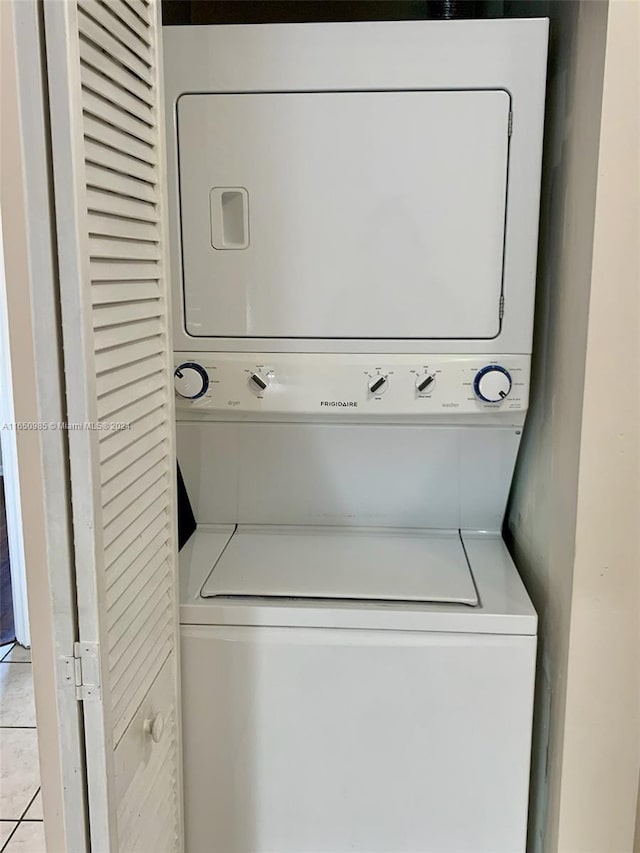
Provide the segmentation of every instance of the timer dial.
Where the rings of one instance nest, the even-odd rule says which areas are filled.
[[[249,378],[249,384],[252,390],[257,394],[261,394],[267,390],[270,382],[270,378],[268,374],[265,374],[259,371],[254,371]]]
[[[435,375],[426,373],[419,375],[416,379],[416,389],[419,394],[425,394],[430,393],[435,382]]]
[[[480,370],[476,375],[474,381],[474,390],[479,399],[484,402],[495,403],[500,403],[509,395],[512,385],[512,380],[508,371],[504,368],[498,365],[488,365]]]
[[[373,395],[379,396],[387,390],[388,385],[388,381],[387,377],[380,375],[375,375],[369,380],[368,385],[369,392]]]
[[[209,388],[209,378],[207,372],[201,365],[191,362],[187,362],[178,366],[174,372],[174,380],[176,393],[182,398],[194,400],[203,396]]]

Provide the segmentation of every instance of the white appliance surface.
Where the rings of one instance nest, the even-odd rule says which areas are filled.
[[[199,527],[180,553],[184,790],[187,853],[525,853],[537,617],[500,534],[528,400],[548,22],[507,20],[167,28],[164,37],[171,256],[174,297],[178,458]]]
[[[211,849],[247,853],[512,853],[525,849],[531,719],[536,647],[536,616],[499,535],[461,534],[478,590],[479,606],[385,602],[240,601],[201,598],[198,590],[234,531],[232,526],[198,530],[180,555],[184,587],[181,622],[186,834],[186,853]]]
[[[198,524],[312,524],[338,526],[500,530],[522,429],[509,427],[455,426],[456,420],[436,426],[336,423],[195,422],[179,420],[176,430],[178,459]],[[508,420],[512,413],[502,412],[497,415]]]
[[[239,526],[202,587],[201,595],[205,598],[221,596],[286,597],[328,599],[405,600],[444,602],[477,605],[478,600],[459,532],[302,527]]]
[[[498,334],[503,258],[509,134],[510,95],[505,91],[386,91],[243,94],[184,94],[178,101],[179,166],[186,329],[193,336],[285,338],[491,338]]]
[[[493,20],[369,22],[258,26],[166,27],[163,36],[166,102],[172,276],[174,281],[174,348],[179,351],[420,353],[426,351],[442,353],[531,353],[548,24],[547,20]]]
[[[201,593],[216,564],[227,547],[236,529],[234,525],[200,525],[180,553],[180,620],[183,625],[235,625],[345,628],[525,635],[535,637],[537,628],[537,616],[500,534],[477,533],[461,531],[460,535],[478,599],[476,607],[458,603],[428,603],[416,601],[373,601],[349,599],[334,600],[265,598],[204,598]]]
[[[203,392],[195,398],[176,397],[179,418],[206,416],[237,419],[244,415],[276,420],[295,416],[296,420],[318,418],[329,420],[336,417],[370,421],[383,420],[441,423],[446,420],[460,426],[464,423],[522,425],[528,402],[530,356],[504,354],[498,359],[489,354],[461,355],[406,355],[279,353],[200,353],[190,351],[173,353],[176,370],[184,364],[197,364],[207,380],[195,388]],[[506,371],[512,384],[505,398],[491,402],[480,399],[474,387],[478,372],[492,367]],[[258,386],[251,378],[257,374],[265,388]],[[383,382],[380,388],[375,387],[381,378]]]

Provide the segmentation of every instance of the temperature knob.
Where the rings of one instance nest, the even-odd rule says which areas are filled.
[[[432,389],[435,382],[435,374],[422,374],[416,378],[416,389],[419,394],[424,394],[429,393]]]
[[[269,376],[258,371],[251,373],[249,379],[249,383],[253,391],[258,394],[262,394],[268,388],[270,379]]]
[[[177,394],[186,399],[197,399],[203,396],[209,388],[209,378],[207,372],[201,365],[191,362],[180,364],[175,370],[174,375],[175,389]]]
[[[387,390],[388,385],[388,381],[387,377],[378,375],[371,378],[368,384],[369,392],[374,395],[379,395],[383,393]]]
[[[498,403],[505,399],[510,393],[512,385],[512,380],[508,371],[504,368],[498,365],[490,365],[481,369],[476,375],[474,381],[474,390],[479,399],[485,402],[494,403]]]

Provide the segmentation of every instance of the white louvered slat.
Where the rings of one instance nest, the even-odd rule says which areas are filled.
[[[85,703],[85,731],[92,849],[113,853],[178,853],[182,849],[177,677],[176,474],[172,378],[166,273],[162,98],[159,68],[160,9],[157,0],[71,0],[44,4],[51,110],[61,283],[69,420],[98,423],[99,429],[69,434],[81,642],[95,642],[100,650],[101,696],[93,707]],[[157,745],[142,733],[145,718],[161,708],[169,725]],[[82,316],[82,335],[76,328]]]
[[[164,341],[160,338],[151,336],[141,340],[135,340],[124,346],[116,347],[102,351],[96,351],[95,357],[96,363],[96,372],[99,377],[106,373],[142,360],[148,357],[164,353]]]
[[[166,383],[166,376],[162,370],[151,377],[147,376],[99,399],[98,404],[98,414],[101,421],[106,421],[107,419],[128,418],[135,419],[137,413],[145,411],[152,406],[163,405],[164,396],[151,400],[151,395],[163,394]],[[138,404],[148,401],[141,410]]]
[[[96,351],[119,346],[123,344],[134,342],[149,337],[156,337],[160,335],[164,324],[158,319],[153,319],[129,324],[130,325],[119,327],[106,327],[101,329],[97,329],[95,335],[96,347]],[[115,271],[111,270],[112,276]]]
[[[146,222],[141,222],[135,219],[130,219],[120,216],[107,216],[96,213],[90,213],[88,217],[89,223],[89,236],[94,237],[120,237],[126,240],[141,240],[147,243],[158,242],[157,226]],[[112,282],[116,285],[120,282]],[[119,301],[114,298],[114,302]]]
[[[166,543],[160,547],[141,568],[132,582],[125,584],[115,584],[107,590],[107,613],[111,624],[115,623],[130,605],[131,600],[136,598],[155,575],[164,570],[169,553]]]
[[[158,176],[157,169],[140,160],[86,137],[85,142],[85,150],[88,163],[105,167],[154,185],[158,182]]]
[[[157,279],[159,274],[158,266],[156,262],[150,261],[127,261],[113,263],[105,262],[99,259],[92,262],[90,271],[92,281],[111,281],[116,277],[120,280],[124,281],[128,280]]]
[[[141,567],[136,574],[135,581],[137,585],[139,575],[141,584],[145,578],[156,574],[163,569],[162,563],[166,561],[166,557],[168,553],[168,543],[159,535],[149,541],[136,558],[136,565]],[[125,573],[121,573],[119,577],[115,578],[107,587],[107,594],[110,604],[107,613],[112,622],[130,608],[134,599],[132,582]]]
[[[119,580],[123,573],[130,571],[134,573],[134,564],[151,543],[163,544],[167,539],[167,512],[162,510],[145,528],[139,521],[140,532],[138,536],[125,551],[116,558],[113,563],[106,567],[105,572],[107,586]]]
[[[147,602],[138,602],[138,608],[129,608],[121,618],[111,627],[114,633],[118,633],[118,642],[109,655],[111,688],[115,700],[118,697],[121,685],[129,682],[136,667],[138,659],[145,657],[157,641],[157,637],[162,637],[171,627],[171,610],[168,596],[170,585],[168,573],[155,579],[155,585],[149,590],[150,598]]]
[[[124,458],[126,453],[136,447],[139,438],[152,433],[161,427],[165,427],[167,419],[165,408],[166,399],[161,400],[156,396],[152,395],[148,400],[142,401],[143,405],[141,409],[142,416],[135,420],[130,420],[128,428],[120,429],[104,430],[99,433],[101,465],[107,470],[110,460],[116,457]],[[121,412],[118,417],[127,417],[129,413]]]
[[[152,684],[146,696],[115,751],[119,784],[117,788],[118,806],[118,853],[157,853],[176,850],[178,828],[175,810],[167,807],[167,797],[170,801],[179,798],[178,781],[167,774],[177,760],[176,747],[177,742],[176,713],[177,704],[173,695],[171,673],[174,662],[173,652],[168,658],[158,676]],[[164,732],[159,742],[146,747],[143,762],[136,762],[135,755],[139,732],[146,719],[151,719],[158,712],[164,716]]]
[[[111,521],[130,504],[132,499],[130,495],[134,492],[137,480],[145,475],[151,469],[158,470],[166,461],[166,450],[161,432],[143,438],[146,445],[146,450],[143,456],[136,459],[129,465],[102,485],[103,515],[105,525]]]
[[[164,382],[159,381],[159,390],[149,393],[134,402],[130,403],[115,411],[109,413],[100,419],[100,451],[101,459],[106,462],[116,455],[128,449],[135,441],[137,437],[151,432],[166,421],[165,410],[166,396],[164,392]]]
[[[166,849],[173,850],[173,846],[166,848],[167,842],[171,843],[176,828],[171,813],[157,809],[158,801],[158,792],[167,784],[166,775],[166,767],[171,764],[173,747],[171,742],[173,737],[161,740],[162,746],[152,754],[149,764],[144,773],[136,773],[126,796],[121,797],[122,806],[118,814],[120,853],[159,853]],[[171,708],[166,712],[166,727],[169,735],[175,726],[175,709]],[[139,811],[130,806],[132,802],[142,803],[145,807]],[[177,787],[173,793],[177,797]]]
[[[138,140],[97,118],[90,115],[85,115],[83,125],[85,140],[91,140],[129,157],[151,166],[157,166],[156,151],[150,146]]]
[[[166,436],[161,424],[159,428],[142,435],[119,455],[114,456],[101,464],[100,472],[103,489],[103,505],[109,500],[111,482],[136,463],[138,459],[155,448],[166,440]]]
[[[95,282],[92,291],[92,302],[94,306],[104,305],[160,298],[160,289],[157,281],[153,280],[121,282],[117,281],[101,282]]]
[[[86,170],[87,184],[89,188],[123,196],[127,198],[142,201],[148,204],[154,204],[155,191],[153,186],[147,182],[98,165],[88,164]]]
[[[148,27],[132,10],[123,0],[109,0],[109,11],[116,17],[129,29],[137,35],[143,43],[150,47]]]
[[[104,543],[106,548],[117,543],[121,536],[125,535],[128,528],[134,526],[141,512],[140,506],[151,506],[167,493],[167,479],[164,473],[158,477],[158,471],[154,470],[148,475],[146,487],[140,493],[140,497],[144,496],[144,501],[140,500],[129,506],[127,513],[122,513],[109,524],[105,524]]]
[[[133,95],[126,89],[95,69],[89,64],[83,63],[82,70],[83,89],[89,91],[108,102],[117,110],[126,112],[151,129],[153,126],[153,112],[150,106],[144,101]]]
[[[132,597],[128,593],[131,588],[132,579],[127,576],[126,572],[122,572],[117,576],[108,575],[106,590],[108,595],[112,595],[114,599],[125,596],[127,607]],[[167,540],[160,535],[151,538],[136,556],[136,565],[144,567],[155,557],[153,556],[167,547]]]
[[[150,106],[154,106],[154,89],[143,81],[135,74],[121,64],[113,62],[112,58],[106,56],[104,52],[100,50],[87,38],[80,38],[80,56],[84,66],[89,67],[103,74],[124,90]]]
[[[153,850],[153,853],[166,853],[166,851],[175,849],[175,819],[171,812],[168,813],[157,807],[157,791],[163,789],[167,783],[165,776],[167,770],[161,769],[154,782],[154,787],[144,799],[151,804],[144,812],[149,814],[149,823],[138,818],[137,822],[128,823],[130,835],[123,835],[126,840],[121,843],[121,853],[140,853],[144,850]],[[174,759],[171,752],[162,755],[162,760],[169,765]],[[150,847],[141,847],[140,837],[152,839]]]
[[[94,44],[117,63],[122,65],[151,87],[153,87],[153,75],[149,66],[111,34],[110,30],[94,19],[82,9],[79,9],[78,21],[79,27],[79,33]]]
[[[149,46],[131,30],[121,22],[111,9],[112,0],[104,4],[98,0],[78,0],[78,6],[81,12],[93,19],[97,24],[116,39],[135,57],[150,70],[149,53]]]
[[[88,88],[83,88],[82,99],[83,110],[89,115],[106,123],[137,140],[152,146],[154,133],[153,128],[148,126],[145,122],[123,109],[116,106],[110,101]]]
[[[165,488],[160,494],[150,505],[142,502],[136,508],[131,523],[110,543],[105,540],[104,554],[107,571],[120,558],[128,553],[130,548],[138,543],[142,533],[152,520],[168,510],[167,492]]]
[[[96,213],[118,216],[150,223],[157,224],[157,210],[155,205],[101,190],[88,188],[87,197],[89,210]]]
[[[166,784],[165,769],[160,769],[152,790],[147,797],[150,803],[149,812],[151,816],[151,828],[139,822],[131,828],[131,840],[125,848],[126,853],[132,853],[140,850],[141,839],[146,838],[151,830],[152,845],[151,849],[156,853],[164,853],[167,843],[171,844],[172,836],[175,831],[173,827],[174,823],[171,814],[167,815],[158,805],[157,796],[157,791],[162,789]],[[167,763],[171,760],[168,755],[163,757]]]
[[[136,666],[132,668],[129,680],[121,686],[121,690],[113,695],[112,711],[114,722],[113,732],[114,736],[114,746],[116,746],[126,729],[129,722],[142,701],[153,681],[153,676],[161,668],[171,652],[174,645],[171,635],[171,624],[164,631],[160,631],[157,636],[153,636],[149,644],[150,652],[143,657],[136,659]]]
[[[90,237],[90,250],[92,259],[108,260],[148,260],[159,261],[161,253],[157,244],[135,240],[124,240],[105,237]]]
[[[174,837],[173,820],[171,815],[160,815],[160,820],[155,827],[155,833],[152,849],[158,853],[166,853],[167,850],[171,850],[172,846],[175,842]]]
[[[93,322],[95,330],[116,326],[120,324],[156,318],[162,316],[163,306],[159,299],[151,299],[149,300],[142,300],[126,303],[117,303],[110,305],[101,304],[94,307]]]
[[[94,236],[108,236],[129,239],[137,239],[147,242],[159,242],[159,236],[157,225],[120,216],[98,214],[91,212],[88,217],[89,225],[89,235]]]
[[[153,776],[153,784],[141,794],[145,808],[145,812],[148,816],[149,826],[133,813],[130,813],[130,821],[122,820],[126,829],[121,846],[121,853],[139,853],[146,849],[151,850],[155,853],[161,853],[165,835],[171,832],[171,815],[167,816],[158,803],[158,791],[162,789],[166,783],[162,764],[159,760],[157,770],[153,775],[150,771],[148,775]],[[153,846],[148,848],[141,847],[141,838],[147,839],[147,843],[152,840]],[[170,757],[170,753],[161,753],[161,760],[168,763]],[[159,847],[156,840],[159,832],[162,840]]]
[[[98,400],[110,393],[126,386],[133,382],[155,374],[165,369],[165,361],[159,353],[108,372],[98,375],[96,384]]]
[[[149,2],[146,0],[124,0],[124,3],[148,26],[149,22]]]
[[[149,589],[150,599],[146,602],[142,602],[135,611],[131,608],[111,627],[119,636],[119,642],[109,654],[110,680],[113,697],[116,703],[121,695],[126,696],[131,680],[135,677],[139,661],[149,656],[157,645],[171,632],[171,611],[169,598],[170,580],[167,573],[153,580],[155,584]]]

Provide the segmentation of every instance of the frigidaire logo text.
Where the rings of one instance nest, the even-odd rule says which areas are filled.
[[[357,407],[358,403],[355,401],[321,401],[321,407]]]

